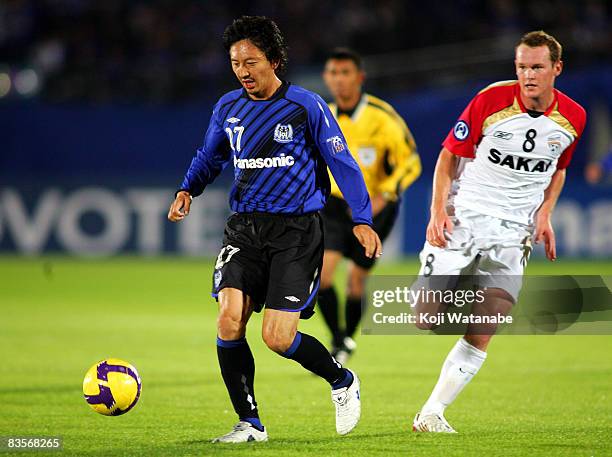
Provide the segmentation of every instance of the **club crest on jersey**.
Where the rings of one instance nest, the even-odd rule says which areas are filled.
[[[363,147],[358,149],[357,153],[362,164],[366,166],[372,165],[376,160],[376,149],[373,147]]]
[[[336,154],[341,152],[345,150],[345,146],[343,141],[341,137],[339,136],[336,136],[329,138],[325,141],[329,146],[332,154]]]
[[[555,135],[557,136],[552,136],[547,139],[547,142],[549,150],[552,154],[556,154],[560,153],[561,147],[561,136],[559,135]]]
[[[457,140],[462,141],[466,139],[469,135],[470,130],[468,125],[465,121],[461,120],[459,120],[455,125],[453,131],[454,136]]]
[[[293,129],[291,124],[283,125],[279,123],[276,125],[274,133],[274,141],[281,143],[288,143],[293,141]]]

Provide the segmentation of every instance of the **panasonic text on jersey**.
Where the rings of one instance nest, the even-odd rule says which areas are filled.
[[[293,166],[295,161],[293,156],[289,156],[281,155],[282,156],[261,158],[240,159],[234,156],[234,165],[236,168],[245,169],[273,168]]]

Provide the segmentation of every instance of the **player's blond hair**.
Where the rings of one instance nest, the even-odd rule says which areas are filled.
[[[554,37],[541,30],[529,32],[523,35],[516,46],[525,45],[531,47],[547,46],[550,53],[550,58],[553,63],[560,61],[562,56],[562,46]]]

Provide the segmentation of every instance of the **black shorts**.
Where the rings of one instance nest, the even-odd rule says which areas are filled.
[[[294,312],[301,312],[300,318],[307,319],[313,315],[320,279],[323,255],[323,232],[321,216],[317,213],[295,216],[289,215],[262,213],[236,213],[229,217],[226,224],[222,248],[216,262],[213,277],[212,296],[217,298],[218,292],[224,288],[229,287],[241,290],[253,300],[256,312],[260,312],[265,304],[266,308]]]
[[[357,265],[367,270],[371,269],[376,262],[376,258],[369,258],[365,256],[365,252],[363,247],[355,237],[352,230],[354,226],[349,210],[349,207],[345,200],[336,197],[330,196],[325,207],[321,212],[324,223],[325,241],[325,249],[342,252],[343,256],[350,259]],[[398,214],[398,204],[395,202],[388,202],[384,209],[373,218],[373,227],[382,241],[387,238],[392,229]]]

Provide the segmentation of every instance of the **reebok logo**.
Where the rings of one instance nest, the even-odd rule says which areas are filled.
[[[244,159],[240,159],[234,156],[234,164],[235,168],[246,169],[276,168],[281,167],[289,167],[294,165],[295,161],[294,157],[282,154],[277,157],[273,157]]]
[[[496,130],[493,136],[496,138],[507,140],[508,140],[512,139],[513,135],[514,134],[506,132],[500,131],[498,130],[497,132]]]

